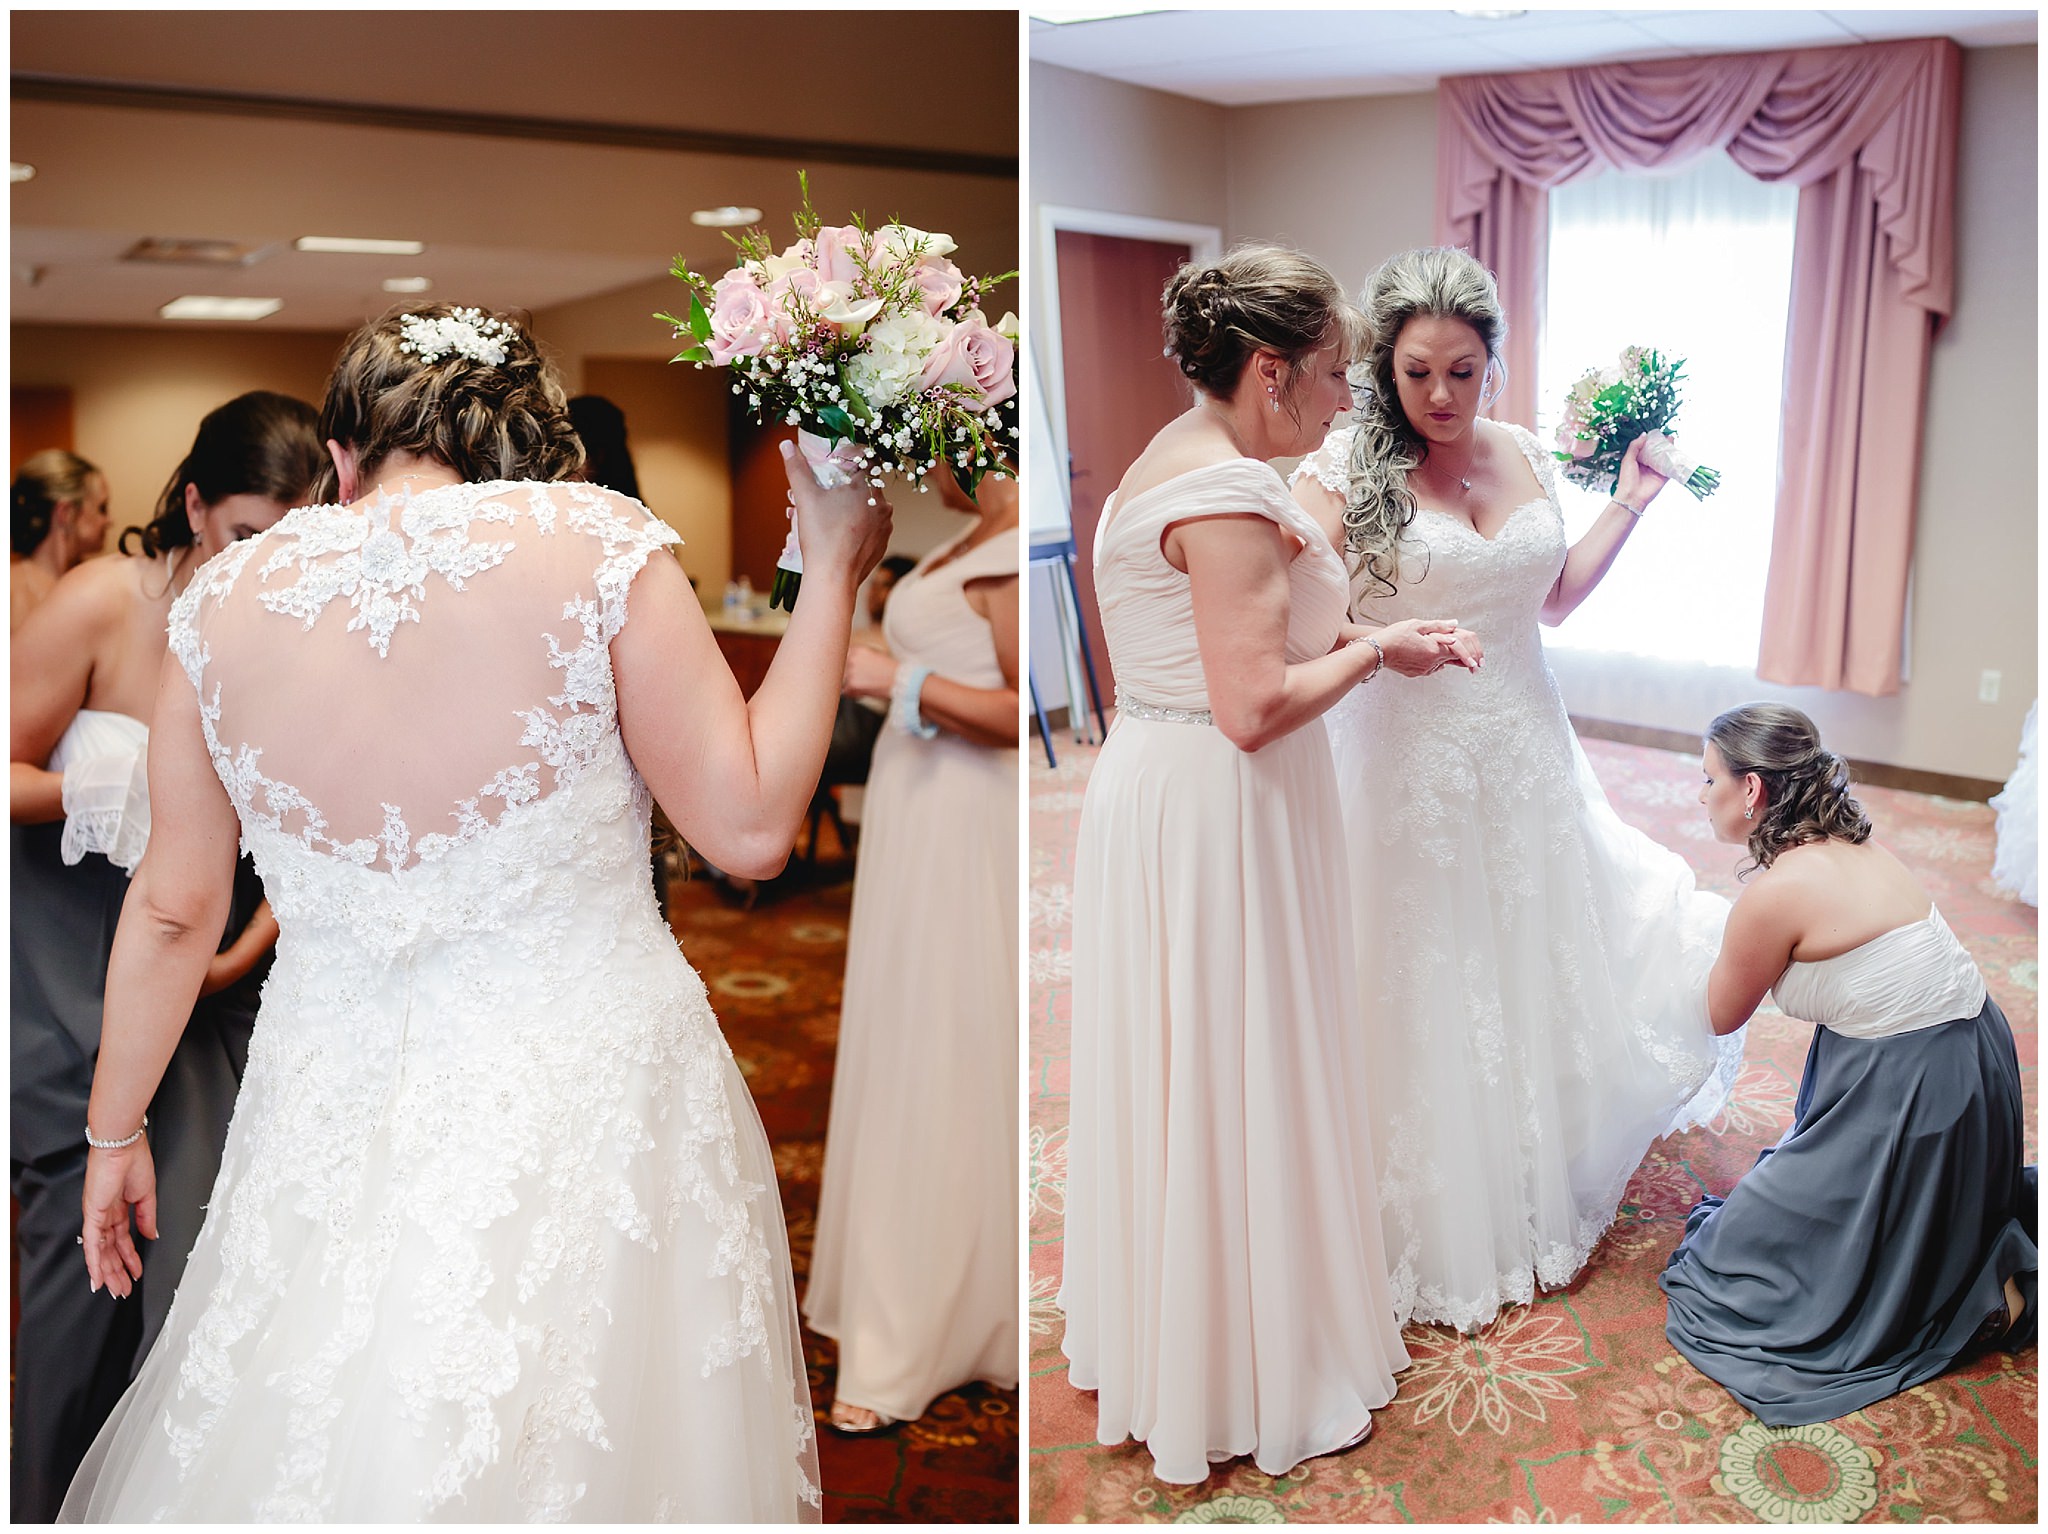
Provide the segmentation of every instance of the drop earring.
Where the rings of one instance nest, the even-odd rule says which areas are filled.
[[[1746,808],[1744,812],[1744,817],[1745,821],[1752,821],[1754,818],[1754,808]]]

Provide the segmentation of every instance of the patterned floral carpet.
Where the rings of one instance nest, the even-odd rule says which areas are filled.
[[[801,1300],[814,1237],[851,894],[850,865],[827,862],[822,879],[812,882],[792,874],[764,891],[755,910],[742,910],[728,893],[704,876],[675,883],[670,918],[686,955],[703,976],[725,1033],[759,1107],[774,1152]],[[1017,1393],[978,1385],[938,1397],[924,1418],[873,1437],[848,1439],[823,1428],[837,1360],[834,1342],[804,1331],[818,1431],[827,1522],[1015,1522],[1018,1515],[1019,1406]]]
[[[1735,1095],[1719,1120],[1654,1147],[1630,1186],[1619,1218],[1578,1281],[1468,1338],[1418,1325],[1405,1334],[1413,1363],[1367,1445],[1272,1478],[1239,1459],[1192,1488],[1155,1481],[1142,1447],[1095,1444],[1094,1400],[1068,1384],[1057,1305],[1064,1189],[1073,845],[1092,752],[1060,736],[1056,771],[1033,752],[1028,954],[1031,989],[1031,1515],[1035,1521],[1263,1522],[1313,1521],[1618,1522],[2035,1522],[2037,1517],[2038,1355],[1990,1354],[1935,1382],[1831,1424],[1768,1430],[1668,1347],[1658,1274],[1701,1190],[1724,1191],[1787,1126],[1811,1029],[1773,1012],[1758,1014]],[[1887,844],[1914,868],[1981,965],[2018,1038],[2028,1106],[2029,1159],[2036,1155],[2037,913],[1999,894],[1989,880],[1994,818],[1987,806],[1880,789],[1858,790]],[[1696,758],[1588,740],[1585,747],[1621,816],[1688,857],[1707,886],[1733,895],[1736,852],[1713,843],[1699,808]]]

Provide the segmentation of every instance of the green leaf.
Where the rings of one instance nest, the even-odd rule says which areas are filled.
[[[836,406],[820,407],[817,413],[819,423],[826,428],[830,441],[853,440],[853,423],[847,412]]]
[[[686,349],[670,359],[671,363],[687,362],[708,364],[712,361],[708,346],[700,344]]]
[[[694,288],[690,294],[690,300],[688,312],[688,330],[700,342],[707,342],[711,335],[711,324],[709,314]]]
[[[837,380],[851,415],[864,422],[872,422],[877,418],[874,410],[849,379],[846,360],[842,358],[837,369]]]
[[[948,459],[947,467],[956,484],[970,501],[978,506],[977,489],[984,472],[981,468],[962,464]]]

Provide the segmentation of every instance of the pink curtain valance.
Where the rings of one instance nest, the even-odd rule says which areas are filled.
[[[1534,423],[1536,346],[1547,279],[1547,190],[1605,168],[1670,168],[1718,147],[1757,178],[1800,187],[1777,510],[1758,675],[1770,680],[1884,694],[1897,691],[1929,342],[1953,302],[1953,214],[1961,52],[1941,39],[1450,79],[1439,88],[1438,239],[1468,249],[1495,272],[1510,319],[1504,414]]]

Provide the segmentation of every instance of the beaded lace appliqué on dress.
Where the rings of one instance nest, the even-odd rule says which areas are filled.
[[[757,1128],[736,1119],[737,1074],[704,992],[655,909],[647,868],[649,797],[620,740],[609,648],[625,621],[627,593],[648,556],[677,536],[637,506],[589,485],[454,485],[357,512],[304,509],[205,566],[172,611],[171,643],[200,696],[203,734],[283,929],[215,1199],[165,1343],[183,1343],[162,1428],[184,1481],[229,1455],[250,1486],[249,1517],[282,1520],[328,1517],[356,1474],[363,1411],[424,1453],[415,1516],[473,1506],[481,1475],[509,1475],[526,1518],[575,1517],[621,1441],[645,1425],[608,1414],[605,1370],[629,1374],[611,1408],[632,1407],[641,1372],[677,1379],[676,1391],[753,1368],[757,1382],[721,1386],[735,1402],[782,1393],[769,1418],[802,1499],[817,1507],[802,1359],[777,1358],[779,1208]],[[221,735],[239,678],[208,641],[210,615],[249,602],[308,631],[338,601],[380,667],[409,645],[447,642],[440,606],[515,579],[515,565],[588,545],[594,553],[548,623],[523,639],[538,686],[516,718],[476,721],[522,749],[424,835],[391,803],[377,836],[336,835],[330,807],[263,771],[266,743]],[[620,1326],[657,1333],[681,1351],[621,1369]],[[267,1485],[242,1461],[272,1447]],[[672,1507],[690,1509],[692,1487],[674,1486]]]

